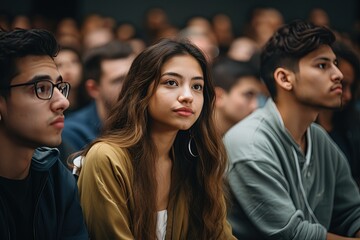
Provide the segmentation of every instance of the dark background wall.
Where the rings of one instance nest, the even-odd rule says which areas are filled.
[[[113,17],[119,22],[132,22],[141,30],[145,12],[150,8],[155,7],[163,8],[168,14],[170,22],[176,26],[180,27],[184,25],[187,19],[195,15],[200,15],[206,17],[210,17],[217,13],[225,13],[232,19],[236,33],[240,32],[244,24],[248,17],[249,12],[256,6],[269,6],[277,8],[283,15],[287,22],[296,18],[307,18],[310,10],[315,7],[321,7],[329,14],[332,27],[340,31],[351,32],[356,20],[359,20],[359,9],[360,5],[358,0],[300,0],[296,1],[292,0],[200,0],[174,0],[170,1],[158,0],[62,0],[58,1],[44,0],[0,0],[0,13],[4,13],[11,16],[17,14],[26,14],[28,15],[41,14],[52,20],[56,20],[67,15],[73,17],[81,23],[82,19],[88,14],[95,13]]]
[[[178,25],[182,25],[189,18],[194,15],[201,15],[209,17],[219,12],[225,13],[230,16],[234,23],[235,29],[240,29],[246,20],[250,10],[257,6],[269,6],[277,8],[283,15],[287,22],[295,18],[307,18],[309,11],[315,7],[320,7],[327,11],[333,26],[339,30],[349,30],[352,26],[358,17],[359,11],[359,0],[344,0],[340,1],[318,0],[309,1],[300,0],[296,1],[292,0],[208,0],[159,1],[140,0],[122,1],[108,0],[82,0],[81,14],[85,15],[92,12],[98,12],[111,15],[122,21],[128,19],[133,20],[136,24],[140,25],[146,10],[154,6],[162,7],[168,13],[171,23]]]

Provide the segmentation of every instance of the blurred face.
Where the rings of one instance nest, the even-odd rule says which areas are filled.
[[[198,48],[202,50],[204,54],[208,61],[208,62],[212,62],[214,58],[218,55],[218,51],[217,47],[213,44],[210,38],[204,35],[200,35],[198,36],[190,37],[191,42],[198,47]]]
[[[342,98],[343,106],[345,106],[349,103],[352,98],[352,94],[351,90],[354,82],[355,80],[355,75],[354,70],[351,64],[347,61],[343,59],[340,60],[338,66],[343,75],[342,86],[343,84],[343,91]]]
[[[321,109],[323,108],[328,109],[333,109],[341,107],[342,92],[343,93],[341,81],[343,76],[337,66],[336,56],[328,45],[322,45],[317,49],[300,59],[299,64],[299,72],[295,73],[296,79],[294,82],[293,89],[296,98],[301,104],[315,107]]]
[[[148,108],[149,114],[152,120],[152,131],[176,131],[189,129],[195,122],[198,118],[201,112],[204,100],[203,94],[204,78],[202,70],[198,62],[191,55],[179,55],[171,58],[164,64],[161,70],[161,76],[159,84],[150,100]]]
[[[0,128],[0,134],[4,134],[8,138],[15,142],[18,145],[34,148],[41,146],[48,146],[53,147],[61,144],[61,133],[64,126],[64,117],[63,112],[69,105],[68,101],[56,87],[50,100],[43,100],[38,98],[35,93],[34,84],[15,87],[10,89],[10,95],[6,99],[0,96],[0,110],[2,117]],[[36,81],[40,79],[47,79],[54,83],[61,82],[61,77],[53,60],[47,56],[27,56],[17,60],[16,64],[20,73],[11,80],[11,85],[26,83]]]
[[[255,110],[258,106],[257,98],[261,91],[261,85],[260,81],[256,78],[251,76],[246,76],[248,77],[243,77],[239,79],[237,84],[233,86],[229,92],[224,94],[222,97],[221,106],[217,105],[217,107],[223,116],[230,122],[234,124],[241,120],[247,116]]]
[[[72,90],[74,90],[78,88],[80,84],[82,76],[82,65],[80,60],[77,54],[74,52],[70,50],[61,50],[55,59],[55,62],[61,75],[62,75],[63,80],[70,83]]]
[[[129,70],[134,57],[132,56],[127,58],[106,60],[102,61],[101,65],[102,73],[99,86],[99,100],[104,106],[107,111],[111,109],[111,108],[115,103],[118,98],[125,78]]]

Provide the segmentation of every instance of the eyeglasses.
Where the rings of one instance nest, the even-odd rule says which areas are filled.
[[[21,84],[11,85],[7,88],[12,88],[21,86],[34,85],[35,93],[38,98],[43,100],[47,100],[51,99],[53,95],[54,87],[56,87],[64,96],[66,98],[68,97],[70,90],[70,84],[67,82],[61,82],[54,84],[52,81],[48,80],[42,80],[34,82],[26,83]]]

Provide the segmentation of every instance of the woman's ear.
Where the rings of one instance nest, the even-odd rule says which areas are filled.
[[[293,86],[294,75],[293,72],[281,67],[279,68],[277,68],[274,73],[274,78],[277,84],[283,89],[287,91],[288,91],[292,90]]]

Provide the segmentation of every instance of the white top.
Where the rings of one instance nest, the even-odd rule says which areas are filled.
[[[160,211],[157,212],[157,219],[156,234],[157,240],[165,240],[166,231],[167,221],[167,209]]]

